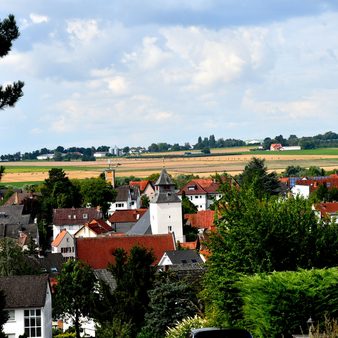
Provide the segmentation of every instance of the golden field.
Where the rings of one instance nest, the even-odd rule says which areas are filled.
[[[125,176],[146,177],[153,173],[159,172],[164,165],[170,174],[174,176],[181,174],[194,174],[202,177],[206,177],[216,173],[226,172],[235,175],[242,171],[244,167],[250,160],[253,156],[265,159],[268,169],[281,173],[288,165],[298,165],[302,167],[318,166],[328,170],[332,170],[338,167],[338,149],[337,155],[321,153],[313,154],[306,154],[298,152],[294,154],[282,154],[278,152],[269,152],[256,154],[252,152],[248,152],[243,154],[233,155],[239,149],[233,148],[227,149],[217,149],[218,153],[224,153],[224,156],[191,157],[169,158],[151,158],[144,156],[141,158],[110,158],[111,166],[116,168],[116,176],[120,177]],[[108,167],[108,159],[91,162],[83,162],[79,161],[65,162],[44,161],[38,162],[8,162],[2,163],[6,169],[5,173],[2,179],[2,183],[15,182],[35,182],[42,181],[48,177],[48,170],[53,167],[63,168],[70,178],[77,178],[81,179],[89,177],[96,177]],[[243,153],[243,147],[239,150]]]

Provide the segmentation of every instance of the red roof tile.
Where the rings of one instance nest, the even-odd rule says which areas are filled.
[[[87,226],[93,231],[97,234],[108,233],[106,232],[113,231],[113,230],[114,229],[101,219],[93,219],[92,221],[85,225]]]
[[[131,186],[135,186],[139,187],[140,193],[143,193],[147,187],[149,185],[147,184],[152,184],[151,181],[147,180],[144,180],[140,181],[130,181],[129,184]]]
[[[315,209],[320,212],[322,216],[328,216],[328,214],[331,214],[338,213],[338,202],[326,202],[324,203],[319,203],[315,205]]]
[[[132,210],[117,210],[110,216],[109,221],[111,223],[130,223],[137,222],[144,214],[147,210],[148,209],[136,209]]]
[[[214,223],[215,211],[211,210],[206,210],[204,211],[199,211],[195,214],[185,214],[184,217],[189,223],[192,227],[206,229],[211,229],[214,227]]]
[[[197,240],[193,242],[186,242],[180,243],[180,247],[184,249],[196,250],[197,248],[198,241]]]
[[[155,256],[155,265],[159,262],[165,251],[175,250],[175,242],[172,234],[166,234],[162,235],[154,235],[132,236],[113,236],[90,238],[79,238],[76,240],[77,254],[77,258],[89,264],[94,269],[105,269],[109,264],[113,264],[115,260],[113,253],[116,249],[120,248],[124,249],[128,254],[135,245],[149,249],[152,249]]]
[[[51,244],[51,245],[55,247],[59,246],[59,245],[66,234],[67,232],[67,230],[65,229],[61,231],[56,237]]]

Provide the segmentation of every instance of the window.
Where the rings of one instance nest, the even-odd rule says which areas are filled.
[[[41,322],[41,310],[39,309],[30,309],[28,310],[24,310],[24,324],[25,334],[29,337],[42,337]]]
[[[71,215],[68,215],[68,219],[71,219]]]
[[[8,310],[8,314],[9,318],[8,321],[15,321],[15,310]]]
[[[172,226],[168,226],[168,232],[172,232]]]
[[[73,215],[73,219],[76,219],[76,215]]]
[[[88,219],[88,214],[84,213],[86,214],[83,214],[83,219]]]

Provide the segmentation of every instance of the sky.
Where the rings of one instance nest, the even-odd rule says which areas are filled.
[[[0,20],[14,13],[21,34],[14,44],[11,52],[0,60],[0,84],[6,84],[18,80],[25,81],[24,95],[15,107],[0,111],[1,154],[31,151],[45,147],[53,149],[60,145],[65,147],[78,146],[148,146],[152,143],[196,143],[198,136],[207,137],[213,134],[216,138],[259,139],[281,135],[311,136],[328,131],[337,132],[338,114],[338,2],[325,0],[128,0],[1,0]]]

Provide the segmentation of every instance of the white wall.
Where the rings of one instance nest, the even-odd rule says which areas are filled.
[[[295,185],[295,186],[291,188],[291,191],[294,196],[298,196],[297,195],[301,196],[305,198],[308,198],[310,194],[310,186],[302,185]]]
[[[150,220],[151,224],[152,234],[166,234],[174,231],[176,241],[184,242],[183,232],[182,217],[182,213],[181,202],[176,203],[151,203],[149,208],[150,212]]]
[[[84,225],[82,224],[78,225],[61,225],[59,226],[53,225],[53,240],[55,240],[55,239],[60,232],[65,229],[72,235],[73,235]],[[84,222],[85,224],[85,219]]]

